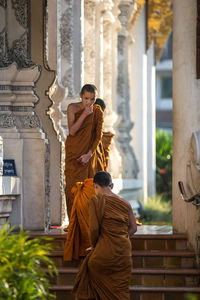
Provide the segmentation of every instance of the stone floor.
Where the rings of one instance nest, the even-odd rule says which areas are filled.
[[[173,233],[173,229],[172,226],[164,225],[141,225],[143,226],[139,226],[136,234],[171,234]]]

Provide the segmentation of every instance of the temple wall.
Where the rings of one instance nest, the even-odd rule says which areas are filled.
[[[185,203],[181,197],[178,188],[178,181],[183,181],[185,186],[189,185],[194,188],[193,193],[200,191],[200,174],[195,165],[194,153],[192,153],[191,141],[192,133],[200,130],[200,81],[196,79],[196,25],[197,9],[195,0],[174,0],[173,43],[173,224],[175,232],[184,233],[185,231],[188,235],[190,243],[193,248],[197,249],[198,245],[197,240],[200,233],[200,208],[198,208],[191,203]],[[187,193],[189,194],[188,188]]]

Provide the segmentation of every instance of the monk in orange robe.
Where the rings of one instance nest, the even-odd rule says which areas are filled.
[[[77,182],[81,182],[90,177],[94,176],[95,172],[89,171],[90,162],[101,139],[102,133],[103,117],[103,113],[99,105],[93,105],[95,101],[96,91],[96,87],[89,84],[85,84],[82,89],[80,95],[82,102],[78,103],[73,103],[69,105],[67,110],[69,133],[65,144],[66,148],[65,166],[66,186],[65,191],[68,217],[70,218],[73,202],[73,196],[71,192],[72,188]]]
[[[106,172],[100,171],[94,177],[94,187],[96,196],[92,196],[89,201],[89,236],[92,247],[91,251],[84,260],[81,266],[74,283],[73,292],[79,299],[112,300],[130,300],[129,287],[129,283],[131,274],[132,262],[131,245],[130,238],[132,238],[137,229],[134,215],[130,203],[112,192],[112,183],[110,174]]]
[[[105,162],[105,171],[108,171],[109,157],[110,150],[112,139],[114,135],[112,132],[103,132],[102,137],[102,143],[104,152]]]
[[[112,138],[113,138],[114,134],[110,132],[103,132],[102,137],[97,147],[92,159],[90,161],[90,169],[89,176],[91,177],[95,176],[91,174],[95,174],[99,171],[107,171],[108,169],[109,155]],[[105,111],[106,107],[106,105],[103,99],[99,98],[97,98],[95,102],[95,104],[98,104],[101,108],[103,112]]]
[[[72,189],[72,193],[74,197],[70,220],[68,228],[66,240],[64,248],[64,260],[69,261],[73,260],[73,259],[77,260],[81,257],[87,256],[86,248],[90,247],[89,234],[89,227],[88,204],[88,200],[95,194],[93,182],[92,178],[86,180],[83,182],[77,182],[76,185]]]

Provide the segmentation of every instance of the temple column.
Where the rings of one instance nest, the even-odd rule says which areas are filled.
[[[119,1],[114,1],[108,0],[102,2],[101,10],[102,14],[103,34],[103,38],[102,42],[103,48],[103,63],[102,74],[103,78],[102,87],[102,97],[106,104],[106,109],[104,115],[104,131],[107,132],[111,131],[115,134],[111,146],[109,165],[109,170],[111,171],[113,178],[121,178],[122,174],[122,161],[121,154],[119,151],[119,147],[116,140],[116,124],[118,117],[116,110],[116,96],[115,92],[116,88],[117,61],[117,54],[116,50],[117,40],[117,36],[120,26],[117,16],[118,17],[119,12],[118,8]]]
[[[70,103],[79,101],[79,94],[83,79],[82,34],[82,27],[83,23],[82,19],[83,15],[83,1],[79,0],[78,1],[72,0],[66,1],[60,0],[54,1],[48,0],[46,8],[46,37],[45,41],[46,49],[46,64],[50,70],[53,70],[55,75],[53,82],[49,88],[48,95],[52,103],[47,112],[52,122],[53,127],[61,144],[61,149],[60,156],[57,158],[60,163],[59,168],[60,177],[58,186],[60,187],[61,197],[59,200],[62,205],[61,210],[60,206],[55,204],[55,201],[51,201],[51,211],[54,212],[51,216],[51,220],[52,224],[56,224],[60,210],[62,212],[62,223],[67,223],[65,196],[64,190],[65,186],[65,178],[64,174],[65,164],[65,141],[68,134],[67,113],[67,108]]]
[[[131,138],[130,135],[130,131],[133,127],[133,123],[130,117],[130,103],[129,84],[128,51],[129,41],[130,37],[128,29],[130,15],[132,11],[133,7],[133,1],[121,1],[119,5],[120,12],[119,19],[121,23],[122,29],[118,34],[118,69],[117,92],[117,107],[118,113],[120,117],[120,122],[118,126],[118,133],[119,131],[118,139],[123,157],[123,178],[136,178],[139,170],[136,158],[132,148],[130,145]]]
[[[120,152],[122,155],[122,189],[120,193],[124,197],[129,200],[134,210],[137,212],[138,206],[136,200],[138,192],[141,187],[141,182],[137,178],[139,169],[137,161],[134,153],[133,148],[130,144],[131,140],[130,132],[133,127],[133,123],[131,119],[130,110],[130,95],[129,76],[130,68],[128,63],[129,59],[129,55],[130,45],[133,41],[132,36],[129,31],[130,31],[130,20],[131,14],[133,10],[133,1],[120,1],[119,6],[120,13],[119,16],[119,20],[121,24],[121,29],[118,33],[118,66],[117,89],[117,111],[119,119],[117,129],[117,138],[120,148]]]

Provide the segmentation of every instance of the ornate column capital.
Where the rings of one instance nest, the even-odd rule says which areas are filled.
[[[115,18],[113,14],[112,10],[114,6],[114,4],[112,0],[106,0],[102,1],[101,11],[103,18],[104,25],[105,23],[110,24],[111,24],[115,22]]]
[[[134,8],[134,0],[121,0],[119,4],[120,13],[119,15],[119,19],[121,23],[121,25],[125,28],[126,28],[129,22],[133,8]]]

